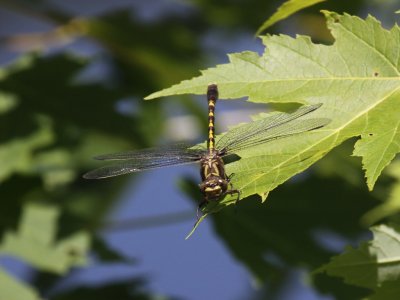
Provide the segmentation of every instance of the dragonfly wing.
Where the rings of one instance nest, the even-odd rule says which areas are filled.
[[[95,159],[100,160],[121,160],[138,159],[156,158],[160,158],[168,156],[178,156],[179,154],[192,155],[196,155],[205,150],[188,149],[194,146],[193,144],[181,143],[177,143],[154,148],[149,148],[131,151],[116,153],[107,154],[96,156]]]
[[[83,178],[88,179],[100,179],[104,178],[117,176],[121,175],[136,172],[141,170],[134,165],[130,163],[121,163],[119,164],[101,167],[94,170],[90,171],[83,175]]]
[[[168,166],[178,165],[192,163],[199,161],[204,153],[204,150],[196,149],[188,149],[182,146],[184,144],[176,144],[159,148],[152,148],[135,151],[124,152],[111,154],[102,155],[95,158],[102,160],[120,160],[121,162],[98,168],[85,174],[83,177],[87,179],[97,179],[110,177],[152,169]]]
[[[98,168],[87,173],[83,175],[84,178],[89,179],[98,179],[117,176],[147,170],[159,168],[167,166],[179,165],[192,163],[196,162],[200,160],[200,158],[186,157],[185,158],[181,157],[182,158],[171,158],[159,160],[157,162],[153,161],[142,162],[141,164],[134,162],[127,161]]]
[[[232,153],[239,150],[254,146],[274,140],[317,129],[322,127],[326,125],[330,122],[330,119],[320,118],[314,118],[316,119],[296,120],[278,127],[275,127],[265,132],[261,132],[250,139],[236,140],[236,142],[232,143],[227,147],[225,151]]]
[[[303,119],[298,119],[301,117],[315,110],[321,106],[321,104],[306,106],[302,107],[291,114],[283,113],[276,114],[245,125],[232,130],[227,133],[217,141],[217,149],[218,149],[224,152],[233,152],[273,140],[312,130],[323,127],[329,123],[330,119],[325,118]]]

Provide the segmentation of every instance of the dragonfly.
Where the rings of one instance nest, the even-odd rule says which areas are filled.
[[[104,166],[86,173],[83,177],[87,179],[99,179],[170,166],[196,163],[200,163],[201,182],[198,187],[204,197],[197,207],[197,215],[199,219],[199,211],[211,201],[218,201],[227,195],[236,195],[236,203],[240,198],[240,190],[233,187],[231,183],[232,174],[228,176],[225,170],[223,158],[236,153],[244,149],[305,132],[314,130],[323,127],[329,123],[331,119],[323,118],[312,118],[306,119],[300,118],[318,109],[322,104],[303,106],[292,113],[277,113],[232,129],[216,140],[215,131],[215,107],[218,97],[218,89],[216,84],[210,84],[207,89],[208,113],[208,131],[207,148],[187,143],[177,143],[159,147],[111,154],[100,155],[94,158],[103,161],[118,161],[113,164]]]

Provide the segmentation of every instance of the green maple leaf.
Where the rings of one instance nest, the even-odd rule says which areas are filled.
[[[344,278],[345,282],[354,285],[374,290],[380,287],[381,285],[400,280],[400,259],[399,255],[400,249],[400,234],[399,227],[392,224],[391,226],[383,225],[372,227],[374,237],[372,241],[361,244],[358,249],[349,248],[342,254],[333,258],[330,263],[318,269],[317,272],[321,272],[325,271],[328,275],[337,276]]]
[[[376,181],[383,170],[399,151],[400,143],[399,128],[400,116],[399,95],[399,66],[400,30],[396,24],[391,30],[384,29],[374,17],[369,16],[364,20],[354,16],[324,11],[328,27],[336,41],[331,45],[314,44],[309,37],[301,36],[294,38],[285,35],[261,37],[266,49],[262,56],[250,51],[229,55],[230,62],[204,71],[201,76],[186,81],[150,95],[146,99],[185,93],[203,94],[209,82],[218,84],[221,98],[237,98],[248,96],[250,102],[267,103],[272,102],[281,103],[324,104],[312,116],[332,119],[329,125],[317,131],[275,141],[254,149],[246,149],[239,153],[241,159],[227,166],[227,173],[234,173],[233,184],[242,191],[243,197],[253,194],[258,194],[265,198],[268,192],[294,175],[304,170],[336,146],[351,137],[361,136],[355,145],[354,155],[361,156],[369,189],[372,190]]]
[[[324,1],[326,0],[289,0],[282,4],[274,14],[269,18],[263,24],[257,31],[256,35],[257,35],[264,31],[271,26],[280,21],[288,17],[298,11],[305,8],[316,4]]]
[[[397,214],[400,210],[400,161],[396,160],[386,169],[386,173],[391,176],[394,180],[390,187],[388,196],[383,203],[375,207],[369,211],[361,218],[361,222],[366,225],[370,225],[375,223],[380,220],[391,215]]]

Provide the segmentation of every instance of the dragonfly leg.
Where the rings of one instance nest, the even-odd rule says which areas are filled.
[[[225,194],[229,194],[231,195],[236,193],[237,194],[237,198],[235,202],[235,204],[236,206],[240,198],[241,191],[237,189],[234,189],[233,184],[231,182],[232,177],[236,174],[235,173],[231,173],[230,175],[226,177],[226,181],[227,180],[229,184],[231,189],[226,192]]]
[[[233,189],[232,186],[232,184],[230,184],[230,185],[232,189],[225,192],[225,194],[234,195],[232,194],[237,194],[237,199],[235,201],[234,206],[234,210],[236,214],[237,210],[237,205],[240,198],[241,191],[237,189]]]
[[[204,199],[202,202],[200,202],[197,208],[197,213],[196,211],[197,218],[197,222],[200,219],[202,215],[201,208],[205,206],[208,202],[208,201]]]
[[[237,204],[240,199],[241,191],[237,189],[233,189],[232,186],[232,184],[230,184],[232,189],[225,192],[227,193],[224,194],[234,195],[232,194],[237,194],[237,198],[235,202],[235,206]]]

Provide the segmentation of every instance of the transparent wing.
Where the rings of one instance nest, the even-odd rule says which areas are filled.
[[[270,116],[234,129],[228,132],[219,139],[216,144],[221,153],[232,153],[239,150],[277,139],[312,130],[323,127],[329,123],[330,119],[325,118],[299,119],[301,117],[310,113],[318,108],[323,104],[315,104],[317,105],[303,106],[291,114],[285,113],[281,113]]]
[[[124,152],[107,154],[96,156],[95,159],[100,160],[126,160],[137,159],[135,160],[150,158],[163,158],[167,156],[170,157],[176,157],[182,154],[193,155],[191,154],[197,155],[203,153],[205,149],[189,149],[193,148],[193,144],[185,143],[176,143],[158,147],[141,149],[140,150],[126,151]]]
[[[130,173],[169,166],[193,163],[200,160],[205,151],[202,149],[187,149],[193,145],[179,143],[157,148],[149,148],[136,151],[132,151],[102,155],[95,157],[95,159],[102,160],[118,160],[122,162],[98,168],[83,175],[84,178],[89,179],[98,179],[117,176]]]

